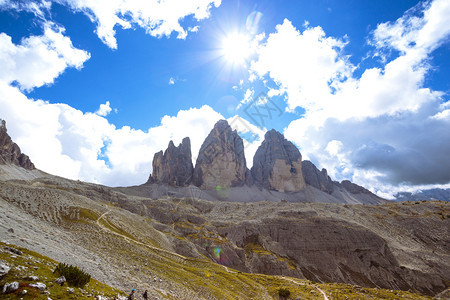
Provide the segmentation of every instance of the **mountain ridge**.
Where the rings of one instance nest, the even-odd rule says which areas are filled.
[[[450,207],[448,202],[379,203],[377,199],[372,199],[376,205],[369,205],[372,193],[350,182],[334,183],[331,194],[327,192],[327,183],[331,182],[325,170],[312,172],[317,181],[296,193],[285,193],[261,188],[254,184],[206,191],[192,185],[184,186],[150,183],[134,187],[114,188],[71,180],[43,173],[36,177],[17,178],[0,176],[0,239],[40,252],[58,261],[81,266],[107,284],[128,291],[136,286],[148,288],[152,297],[188,299],[222,299],[227,295],[241,299],[255,296],[261,299],[278,299],[277,288],[287,286],[297,298],[316,299],[317,286],[328,295],[357,294],[356,298],[365,298],[378,288],[391,289],[385,298],[394,298],[406,295],[411,299],[426,297],[401,293],[396,290],[410,290],[431,296],[446,291],[449,281]],[[240,199],[247,192],[251,201],[232,202]],[[2,166],[15,168],[28,171],[11,163]],[[343,286],[339,284],[359,285],[365,288]],[[316,199],[323,203],[313,203],[310,199]]]
[[[302,161],[302,156],[297,147],[280,133],[273,129],[266,132],[263,142],[258,148],[253,158],[253,167],[249,170],[246,165],[243,142],[237,131],[232,129],[226,120],[219,120],[205,139],[200,149],[194,168],[184,167],[190,163],[189,156],[167,155],[175,150],[172,140],[164,153],[160,151],[154,155],[153,170],[149,180],[142,186],[130,187],[124,190],[125,194],[133,189],[141,196],[147,196],[155,198],[164,196],[164,191],[180,197],[190,196],[193,192],[203,199],[249,202],[254,201],[276,201],[280,199],[292,202],[321,202],[344,203],[379,204],[386,201],[366,189],[347,180],[340,183],[332,181],[325,168],[319,171],[314,164],[309,161]],[[178,169],[184,170],[183,178],[193,178],[180,183],[173,181],[157,180],[162,169],[166,171],[165,176],[174,178]],[[184,152],[191,154],[190,144],[184,146]],[[168,163],[172,168],[165,167]]]

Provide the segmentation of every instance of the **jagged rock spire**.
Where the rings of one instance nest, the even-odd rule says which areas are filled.
[[[171,140],[165,152],[161,151],[155,154],[152,165],[153,167],[153,173],[149,181],[151,182],[164,183],[176,186],[183,186],[187,185],[191,182],[193,170],[191,151],[191,146],[189,137],[185,137],[177,148]]]
[[[289,141],[285,139],[283,135],[276,130],[272,129],[265,134],[265,139],[257,150],[253,159],[253,166],[251,172],[255,183],[267,189],[283,192],[296,192],[305,188],[305,182],[302,174],[301,155],[296,146]]]
[[[246,181],[247,170],[244,149],[243,141],[235,129],[234,132],[226,120],[220,120],[215,125],[203,143],[199,152],[193,175],[193,183],[202,188],[209,189],[213,189],[225,187],[240,186],[244,185]]]
[[[31,170],[35,169],[34,165],[31,161],[28,156],[22,153],[18,145],[12,141],[11,137],[8,135],[6,127],[6,121],[0,118],[0,164],[13,164],[22,167],[26,169]]]

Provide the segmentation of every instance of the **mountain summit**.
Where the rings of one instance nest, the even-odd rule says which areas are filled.
[[[193,174],[193,183],[199,187],[206,189],[215,189],[219,187],[224,187],[243,186],[245,182],[247,171],[243,141],[235,129],[234,132],[226,120],[220,120],[215,125],[201,146]]]
[[[274,190],[282,192],[297,192],[305,188],[305,181],[302,174],[302,157],[297,147],[291,142],[284,138],[284,136],[276,130],[272,129],[265,134],[265,139],[257,150],[253,159],[253,165],[251,172],[254,182],[269,190]]]
[[[18,145],[12,141],[11,137],[8,135],[6,127],[6,121],[1,119],[0,120],[1,124],[0,125],[0,164],[13,164],[21,167],[28,170],[34,170],[35,168],[34,164],[31,161],[28,156],[22,153]]]
[[[170,141],[167,149],[163,154],[163,150],[154,155],[152,166],[153,166],[153,173],[148,182],[164,183],[176,186],[183,186],[189,184],[192,178],[193,168],[191,152],[191,146],[189,137],[185,137],[177,148],[172,141]]]

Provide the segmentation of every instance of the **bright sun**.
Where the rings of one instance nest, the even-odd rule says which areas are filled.
[[[227,61],[233,64],[244,64],[246,60],[249,56],[251,52],[251,47],[249,37],[245,35],[237,33],[233,33],[224,37],[222,41],[222,45],[221,50],[223,55]]]

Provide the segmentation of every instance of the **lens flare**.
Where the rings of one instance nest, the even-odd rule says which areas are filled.
[[[215,248],[214,249],[214,255],[216,258],[216,259],[220,260],[220,258],[222,250],[218,247],[217,247]]]
[[[225,186],[217,185],[216,188],[216,193],[219,198],[226,199],[229,197],[230,189],[229,187]]]
[[[255,34],[258,32],[259,24],[261,20],[263,15],[262,13],[257,11],[252,11],[248,16],[246,22],[246,27],[249,33],[250,32],[251,34]]]

